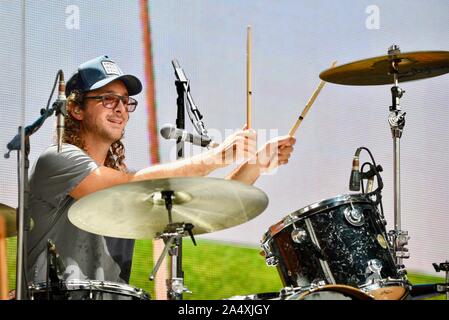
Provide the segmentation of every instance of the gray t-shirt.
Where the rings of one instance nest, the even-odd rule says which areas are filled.
[[[29,209],[34,226],[27,236],[27,273],[29,282],[41,283],[46,281],[47,271],[47,240],[51,239],[55,244],[56,248],[66,267],[63,276],[64,280],[76,279],[81,280],[101,280],[128,284],[130,275],[134,240],[111,238],[87,232],[73,225],[68,219],[68,210],[75,201],[69,194],[82,180],[98,167],[95,161],[79,148],[69,144],[63,144],[61,152],[57,153],[57,146],[51,146],[41,154],[34,166],[29,180],[30,186]]]

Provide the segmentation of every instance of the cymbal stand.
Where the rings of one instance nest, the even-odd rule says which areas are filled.
[[[389,234],[393,240],[393,253],[396,260],[396,263],[399,268],[403,270],[402,259],[409,258],[408,249],[404,247],[408,244],[409,237],[407,231],[401,230],[401,203],[400,180],[400,140],[405,124],[405,117],[406,113],[401,110],[400,99],[405,92],[398,85],[398,65],[401,59],[395,59],[395,55],[400,53],[399,47],[394,45],[389,48],[388,53],[391,61],[390,72],[393,76],[394,81],[394,85],[391,89],[392,97],[392,104],[389,108],[390,113],[388,119],[393,137],[394,151],[394,230],[390,231]]]
[[[445,279],[446,283],[445,282],[446,290],[446,300],[449,300],[449,287],[448,289],[449,283],[449,262],[447,259],[444,263],[436,264],[438,263],[433,263],[434,268],[436,272],[445,271],[446,277],[445,275]]]
[[[165,246],[149,278],[150,280],[154,280],[156,274],[163,260],[168,253],[171,257],[171,279],[167,279],[167,285],[168,289],[167,296],[168,300],[182,300],[183,292],[192,293],[184,285],[184,273],[182,269],[182,251],[181,253],[182,238],[187,232],[190,236],[195,246],[197,245],[193,235],[192,230],[194,226],[190,223],[173,223],[172,218],[172,203],[174,192],[172,191],[161,191],[162,197],[165,201],[166,208],[168,213],[169,223],[162,233],[158,234],[156,238],[164,240]]]

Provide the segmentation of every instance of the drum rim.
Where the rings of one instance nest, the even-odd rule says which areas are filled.
[[[373,201],[368,198],[365,194],[341,194],[331,198],[323,199],[319,201],[306,206],[291,213],[285,216],[278,222],[270,226],[269,230],[266,232],[265,236],[262,240],[263,244],[264,243],[277,234],[285,228],[296,222],[300,219],[308,217],[321,212],[328,209],[333,208],[349,203],[369,203],[373,204]]]
[[[370,295],[376,300],[384,300],[382,299],[377,299],[376,295],[376,291],[384,289],[401,288],[404,290],[402,294],[400,299],[396,300],[406,300],[410,292],[410,283],[407,279],[395,278],[387,278],[376,282],[376,283],[365,285],[359,287],[361,290]],[[392,299],[395,300],[397,299]]]
[[[341,284],[325,284],[327,285],[322,285],[314,287],[310,287],[303,292],[298,292],[298,300],[303,300],[303,298],[310,294],[318,292],[327,292],[325,291],[333,292],[337,292],[347,296],[350,296],[360,298],[359,300],[374,300],[374,298],[359,288],[347,285]]]
[[[368,283],[360,286],[359,287],[362,291],[369,292],[380,289],[393,286],[399,286],[404,288],[408,290],[411,284],[410,283],[406,278],[396,278],[386,277],[388,278],[381,279],[376,281],[372,283]]]
[[[150,299],[150,295],[144,290],[130,285],[125,283],[101,280],[77,279],[71,279],[67,280],[61,280],[58,284],[59,289],[67,291],[78,291],[89,290],[114,294],[126,296],[132,296],[146,299]],[[28,286],[30,291],[34,292],[41,292],[47,290],[47,282],[40,282],[38,283],[33,283]]]
[[[315,203],[309,205],[293,212],[287,216],[298,218],[300,218],[314,214],[330,208],[333,208],[350,202],[355,203],[362,203],[360,202],[369,203],[373,202],[364,194],[341,194],[331,198],[323,199]]]

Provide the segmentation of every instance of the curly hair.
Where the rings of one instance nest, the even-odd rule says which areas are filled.
[[[71,112],[75,106],[79,106],[81,109],[85,109],[84,100],[84,92],[83,92],[74,89],[67,99],[67,114],[65,117],[65,128],[62,142],[74,145],[87,152],[85,143],[80,133],[81,129],[81,122],[73,117],[72,118]],[[121,171],[126,172],[127,168],[124,162],[125,158],[125,149],[121,140],[116,140],[111,146],[107,154],[104,165],[111,168]]]

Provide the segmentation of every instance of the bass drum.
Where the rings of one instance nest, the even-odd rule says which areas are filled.
[[[285,300],[375,300],[371,296],[354,287],[343,285],[326,285],[318,287],[302,290],[292,294],[286,297]]]
[[[141,289],[136,288],[125,284],[106,281],[92,280],[70,280],[66,281],[62,281],[58,284],[47,287],[46,283],[42,283],[29,286],[29,294],[31,300],[150,300],[150,295]]]

